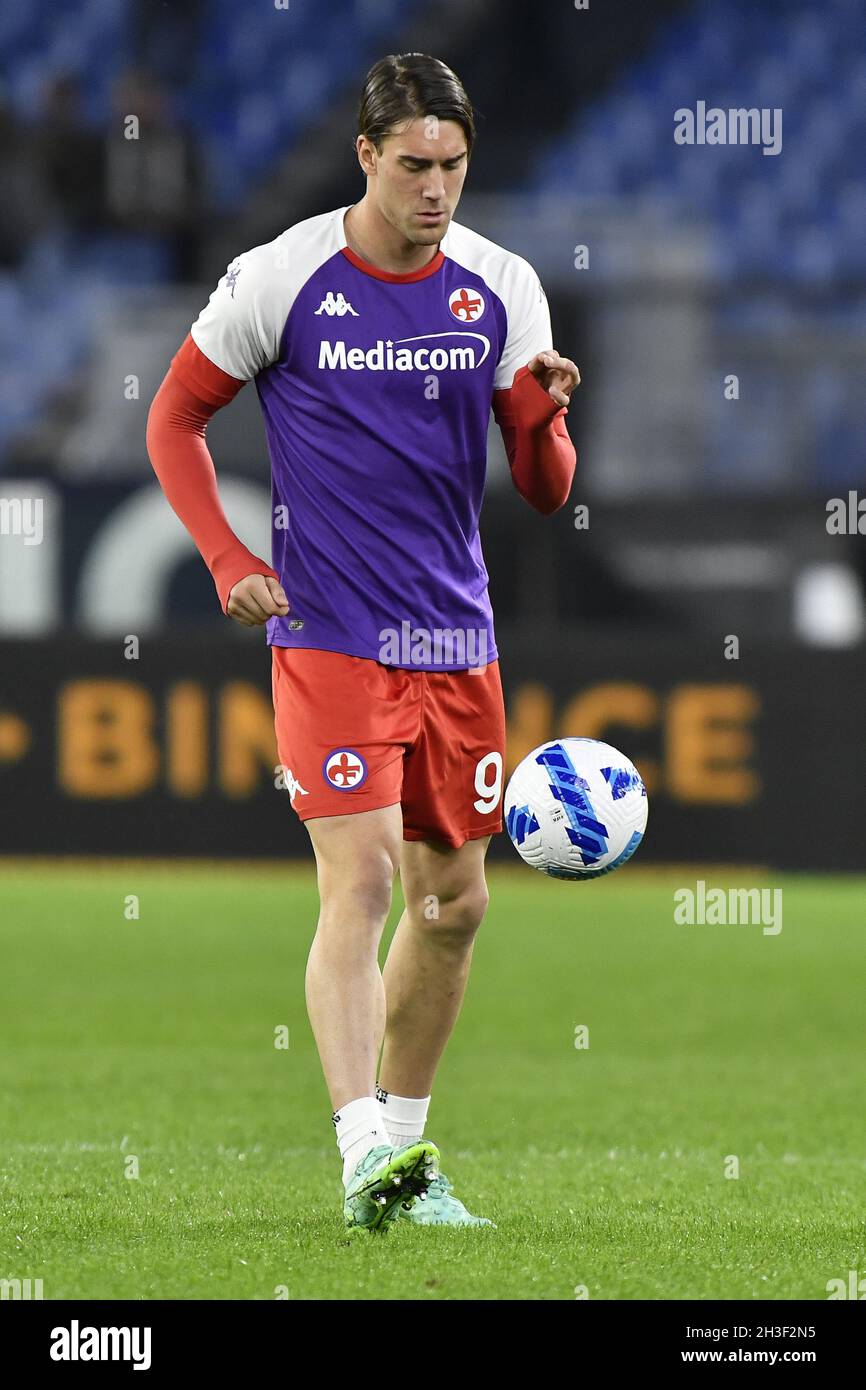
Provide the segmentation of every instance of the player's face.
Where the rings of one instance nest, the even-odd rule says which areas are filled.
[[[384,137],[381,155],[374,153],[375,173],[373,193],[379,210],[388,222],[411,242],[420,245],[436,245],[444,236],[460,198],[467,170],[468,155],[466,137],[458,122],[421,117],[414,120],[402,130]]]

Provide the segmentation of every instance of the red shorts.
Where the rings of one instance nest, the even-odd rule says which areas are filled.
[[[272,646],[272,679],[278,754],[293,807],[302,820],[372,810],[399,803],[403,810],[403,839],[443,841],[456,849],[469,839],[490,835],[502,830],[501,802],[505,735],[505,716],[498,660],[476,670],[430,671],[397,669],[369,659],[327,651]]]

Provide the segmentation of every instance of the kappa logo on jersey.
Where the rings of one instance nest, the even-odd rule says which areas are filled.
[[[484,297],[474,288],[461,287],[449,295],[449,309],[452,315],[461,322],[474,322],[481,318],[486,308]]]
[[[349,313],[355,317],[359,316],[357,312],[345,298],[342,292],[338,292],[335,298],[333,291],[328,291],[319,308],[315,311],[316,315],[326,314],[330,316],[344,316]]]
[[[337,748],[327,755],[323,765],[323,776],[330,785],[340,790],[346,790],[359,787],[366,778],[368,769],[365,760],[352,748]]]
[[[226,282],[226,288],[230,289],[232,298],[234,299],[235,287],[242,268],[239,264],[231,266],[228,270],[225,278]]]
[[[293,804],[296,793],[304,795],[309,795],[308,791],[302,787],[300,783],[294,776],[291,769],[285,769],[285,782],[286,788],[289,792],[291,804]]]

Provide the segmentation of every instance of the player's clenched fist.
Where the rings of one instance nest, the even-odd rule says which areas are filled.
[[[286,616],[289,611],[289,604],[282,585],[274,577],[251,573],[234,585],[230,592],[226,610],[229,617],[246,626],[262,625],[271,616]]]

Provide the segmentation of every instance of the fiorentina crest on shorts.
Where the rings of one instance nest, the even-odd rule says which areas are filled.
[[[323,777],[333,787],[340,790],[352,789],[361,785],[366,778],[368,769],[365,760],[352,748],[337,748],[327,755],[323,764]]]

